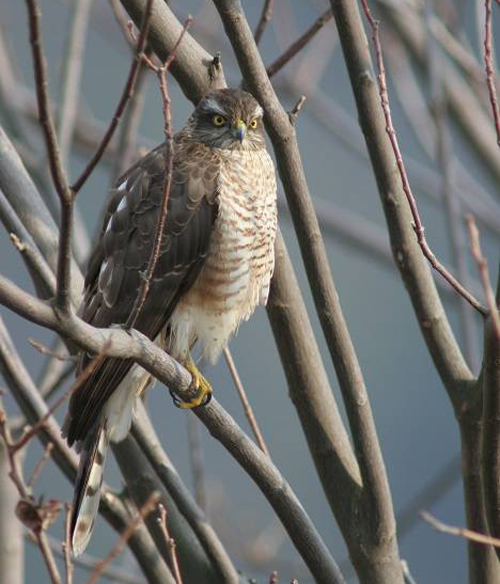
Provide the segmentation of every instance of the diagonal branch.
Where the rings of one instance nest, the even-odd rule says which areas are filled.
[[[270,21],[272,16],[274,0],[264,0],[264,4],[263,6],[261,15],[254,34],[255,43],[258,45],[268,24]]]
[[[154,0],[147,0],[146,6],[140,27],[140,32],[138,37],[135,57],[130,69],[128,77],[123,91],[121,97],[110,124],[96,152],[72,187],[73,191],[76,193],[80,190],[100,160],[109,143],[112,138],[127,104],[133,93],[146,43],[150,25],[153,4]]]
[[[384,64],[378,31],[379,23],[372,16],[367,0],[361,0],[364,12],[372,30],[372,39],[375,49],[378,72],[378,80],[381,106],[385,117],[386,129],[395,157],[403,188],[413,219],[413,226],[422,252],[432,266],[469,304],[484,316],[487,312],[484,307],[443,265],[436,257],[428,244],[424,234],[424,229],[415,198],[411,189],[394,127],[390,110]]]
[[[279,71],[309,43],[323,27],[326,24],[332,19],[333,15],[331,8],[323,12],[305,33],[289,46],[287,50],[270,65],[267,68],[267,73],[270,78]],[[256,38],[256,43],[258,42]]]

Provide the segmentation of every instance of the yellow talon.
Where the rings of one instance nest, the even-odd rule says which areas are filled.
[[[179,401],[176,405],[182,409],[191,409],[208,404],[212,396],[213,391],[211,386],[207,380],[203,376],[200,372],[190,356],[189,355],[184,364],[185,368],[191,373],[192,377],[191,389],[197,390],[196,396],[188,401]]]

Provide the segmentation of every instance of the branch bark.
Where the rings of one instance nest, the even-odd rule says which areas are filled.
[[[361,513],[365,522],[363,541],[347,538],[351,554],[361,579],[372,582],[402,582],[403,578],[397,546],[391,497],[368,397],[357,358],[344,320],[326,252],[304,174],[293,126],[273,90],[239,1],[233,0],[214,0],[235,53],[246,84],[266,111],[265,121],[276,155],[279,173],[287,196],[316,308],[337,374],[348,416],[363,485]]]

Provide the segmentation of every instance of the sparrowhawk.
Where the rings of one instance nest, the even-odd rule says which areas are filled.
[[[265,145],[262,108],[250,94],[238,89],[223,89],[208,93],[199,103],[185,127],[173,140],[173,172],[167,213],[159,253],[148,293],[134,326],[162,347],[191,372],[198,397],[190,402],[180,402],[180,407],[195,407],[205,403],[211,394],[210,386],[197,369],[189,352],[197,341],[206,359],[214,362],[242,321],[248,319],[258,304],[266,304],[274,265],[274,245],[277,223],[275,170]],[[153,246],[166,175],[165,157],[166,145],[162,144],[146,155],[120,178],[112,192],[101,230],[88,264],[83,300],[78,314],[95,327],[124,326],[134,307]],[[121,441],[129,431],[136,400],[150,383],[150,374],[129,359],[105,358],[71,398],[64,429],[69,445],[76,444],[82,450],[74,498],[71,526],[71,541],[74,554],[80,554],[89,542],[98,505],[108,441]],[[80,359],[80,372],[92,357],[84,353]]]

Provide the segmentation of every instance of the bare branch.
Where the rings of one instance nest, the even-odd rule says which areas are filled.
[[[49,442],[46,446],[42,455],[42,456],[35,467],[31,476],[27,483],[28,489],[32,489],[36,481],[42,470],[50,458],[54,446],[52,442]]]
[[[489,312],[497,338],[500,339],[500,316],[490,278],[487,261],[482,253],[479,238],[479,232],[472,215],[467,215],[466,220],[471,242],[471,251],[473,258],[477,264]]]
[[[43,131],[53,182],[59,196],[61,207],[61,223],[57,272],[57,289],[56,302],[59,309],[64,313],[69,312],[71,245],[73,206],[74,193],[69,186],[66,173],[63,167],[56,136],[55,126],[50,109],[46,65],[40,32],[40,12],[37,0],[26,0],[28,10],[30,34],[34,67],[37,97],[40,121]]]
[[[132,434],[138,445],[155,471],[165,488],[172,498],[176,506],[193,531],[214,568],[224,582],[234,582],[238,581],[237,573],[224,547],[203,512],[196,504],[191,494],[182,481],[162,447],[142,404],[139,404],[137,411],[137,418],[132,427]]]
[[[378,31],[379,23],[373,17],[370,9],[366,0],[361,0],[364,12],[372,30],[372,40],[375,48],[378,76],[380,100],[386,123],[386,131],[388,135],[393,149],[401,179],[404,192],[410,208],[413,220],[413,226],[422,252],[434,269],[462,296],[479,312],[484,316],[487,311],[478,300],[467,290],[454,277],[438,260],[427,243],[424,233],[424,229],[415,199],[411,189],[396,134],[392,123],[384,64]]]
[[[142,19],[139,36],[137,42],[136,54],[130,69],[128,77],[123,91],[121,97],[110,124],[96,152],[80,176],[74,184],[72,188],[75,193],[79,191],[98,163],[111,139],[118,124],[125,108],[130,98],[133,93],[139,69],[141,65],[142,57],[146,43],[149,30],[153,4],[153,0],[147,0],[146,7]]]
[[[484,57],[488,89],[497,136],[497,142],[500,147],[500,114],[496,92],[492,50],[492,0],[485,0],[485,26],[484,49]]]
[[[8,333],[0,317],[0,366],[2,373],[23,413],[33,425],[46,414],[48,408],[40,396],[32,380],[19,357]],[[165,584],[168,580],[168,571],[164,563],[158,555],[151,539],[143,527],[139,527],[129,541],[129,545],[150,584]],[[45,444],[51,441],[54,445],[52,457],[59,468],[72,483],[75,479],[78,463],[76,454],[70,450],[61,436],[61,429],[52,417],[44,425],[36,436]],[[100,511],[116,531],[122,532],[128,524],[130,520],[129,512],[119,497],[115,495],[104,485],[102,491]]]
[[[122,533],[118,541],[113,548],[101,562],[96,567],[86,584],[95,584],[100,577],[104,568],[118,555],[120,554],[138,526],[153,510],[158,503],[159,497],[158,493],[153,492],[146,503],[141,507],[136,516]]]
[[[270,65],[266,69],[269,77],[271,77],[279,71],[294,57],[299,53],[332,18],[333,14],[331,8],[323,12],[323,13],[303,35],[288,47],[288,49]],[[255,43],[258,43],[257,38]]]
[[[36,503],[29,488],[24,482],[18,460],[16,446],[12,441],[7,425],[6,413],[0,407],[0,434],[3,440],[10,469],[9,475],[17,489],[21,498],[16,507],[16,515],[31,531],[42,554],[52,584],[61,584],[61,580],[54,557],[46,539],[45,530],[55,519],[60,507],[59,502],[51,501],[44,503]]]
[[[464,538],[475,542],[496,547],[500,547],[500,539],[483,534],[464,528],[452,526],[444,523],[440,521],[426,511],[422,511],[421,514],[423,519],[432,525],[437,530],[452,535]]]
[[[156,228],[154,242],[148,261],[147,268],[142,278],[140,290],[126,324],[126,328],[132,328],[135,324],[146,299],[159,255],[167,213],[173,170],[173,140],[171,122],[171,103],[168,88],[167,74],[175,58],[176,52],[181,43],[184,36],[192,23],[192,17],[189,16],[179,37],[164,65],[157,67],[148,58],[144,57],[148,65],[158,76],[161,90],[163,110],[165,140],[165,178],[161,203]]]
[[[338,294],[333,281],[330,265],[306,181],[294,130],[271,85],[239,1],[214,0],[235,53],[245,81],[266,112],[266,125],[275,151],[279,172],[291,211],[316,308],[339,381],[347,411],[363,485],[362,497],[364,501],[367,520],[376,522],[378,533],[384,531],[385,536],[374,541],[369,534],[374,532],[368,527],[363,531],[371,542],[365,541],[361,544],[353,538],[347,543],[356,547],[356,553],[351,549],[351,555],[364,555],[370,546],[378,547],[383,539],[385,563],[364,567],[367,574],[378,574],[381,582],[399,581],[402,577],[397,548],[394,517],[390,492],[367,393],[359,363],[341,309]],[[359,562],[369,562],[378,554],[374,553]]]
[[[71,556],[71,505],[67,503],[65,505],[65,532],[64,530],[65,537],[62,543],[62,550],[64,558],[65,567],[66,573],[66,584],[72,584],[73,580],[73,576],[74,568],[73,560]]]
[[[205,473],[205,469],[203,463],[203,454],[201,434],[201,422],[194,416],[187,415],[187,426],[189,449],[189,457],[192,475],[192,480],[195,493],[196,502],[205,514],[207,511],[207,502]]]
[[[274,0],[264,0],[264,4],[260,18],[254,34],[255,43],[258,45],[268,24],[270,21],[272,16]]]
[[[181,85],[187,97],[196,104],[204,93],[210,88],[225,87],[224,75],[221,67],[213,67],[213,58],[194,38],[187,34],[182,43],[176,50],[176,56],[171,68],[172,73]],[[162,2],[155,2],[151,19],[149,41],[154,51],[163,63],[167,59],[182,32],[183,26],[176,18],[166,3]],[[137,26],[141,22],[144,9],[144,0],[121,0],[121,2]]]
[[[70,152],[80,93],[80,83],[87,26],[93,0],[80,0],[71,4],[70,26],[68,31],[67,44],[64,50],[65,55],[62,76],[61,106],[58,113],[58,135],[62,165],[67,163]]]
[[[163,532],[166,544],[167,544],[170,550],[172,564],[174,569],[173,570],[176,584],[183,584],[178,561],[175,542],[169,533],[167,523],[167,512],[165,506],[160,503],[159,505],[160,513],[159,523]]]
[[[238,372],[230,351],[229,348],[224,348],[224,356],[232,378],[243,406],[244,411],[256,440],[259,447],[267,456],[270,456],[269,451],[265,442],[250,404],[244,387],[239,376]]]
[[[75,357],[66,353],[53,350],[32,338],[28,338],[29,344],[41,353],[59,361],[70,361],[75,359]]]

